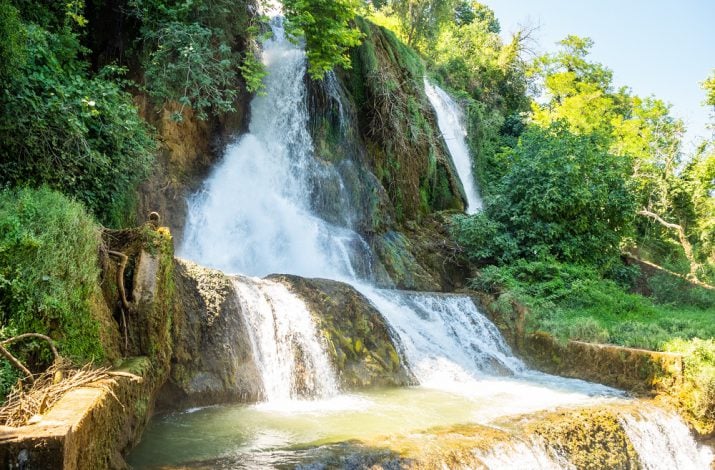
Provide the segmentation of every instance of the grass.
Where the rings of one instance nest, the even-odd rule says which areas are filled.
[[[506,296],[528,306],[530,311],[526,326],[529,331],[546,331],[561,340],[571,339],[655,350],[673,350],[674,340],[711,339],[715,334],[715,292],[698,287],[685,285],[681,279],[660,276],[650,279],[649,283],[656,288],[654,297],[646,297],[629,292],[614,281],[602,278],[596,271],[587,267],[549,262],[518,262],[513,265],[501,267],[489,266],[474,282],[476,287],[486,290],[505,292]]]
[[[98,256],[100,241],[99,226],[81,205],[50,189],[26,189],[0,190],[0,339],[27,332],[45,333],[57,342],[60,352],[64,357],[81,362],[102,360],[104,356],[99,334],[99,325],[93,314],[93,301],[100,297]],[[31,367],[49,363],[52,357],[44,344],[31,341],[11,346],[12,352]],[[0,361],[0,399],[16,379],[16,373],[4,361]]]
[[[622,284],[603,278],[594,270],[587,267],[550,262],[527,262],[521,261],[508,266],[491,266],[484,269],[479,277],[473,280],[473,287],[498,294],[498,305],[511,309],[511,302],[516,301],[528,307],[529,312],[526,321],[526,332],[546,331],[561,341],[577,340],[680,353],[684,355],[684,381],[675,396],[680,408],[688,417],[690,422],[701,435],[708,435],[715,432],[715,320],[715,291],[694,286],[674,276],[656,275],[647,280],[649,288],[654,294],[648,297],[628,292],[623,284],[634,281],[637,273],[622,269],[613,277],[621,280]]]

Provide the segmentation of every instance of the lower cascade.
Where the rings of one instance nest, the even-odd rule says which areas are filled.
[[[320,398],[334,395],[338,393],[337,379],[320,340],[310,313],[304,303],[281,284],[273,281],[241,277],[236,277],[233,282],[245,317],[254,357],[261,375],[266,401],[277,402],[304,397],[313,397]]]
[[[307,126],[304,50],[286,40],[280,19],[273,19],[274,38],[265,41],[263,56],[267,71],[266,95],[253,99],[250,132],[229,149],[204,186],[191,200],[188,226],[179,254],[201,264],[230,273],[263,387],[263,402],[251,405],[241,404],[191,409],[153,421],[129,461],[135,468],[293,468],[405,468],[423,460],[443,469],[458,464],[464,468],[578,468],[580,443],[564,442],[579,433],[549,434],[551,421],[564,428],[590,425],[588,420],[570,419],[569,414],[593,413],[617,424],[608,428],[614,437],[593,447],[608,463],[610,458],[646,468],[708,468],[710,455],[698,447],[680,418],[628,397],[615,389],[578,380],[560,378],[533,371],[514,355],[495,325],[482,314],[469,296],[380,290],[369,284],[370,274],[354,268],[356,258],[370,256],[368,243],[353,230],[350,206],[346,202],[341,223],[327,222],[310,205],[311,180],[327,171],[315,158]],[[340,369],[329,354],[324,335],[302,297],[278,280],[250,277],[284,273],[347,281],[377,309],[392,329],[393,342],[416,380],[417,386],[348,392],[339,390]],[[463,181],[472,211],[480,205],[470,171]],[[356,357],[364,348],[360,337],[341,337]],[[429,93],[444,102],[443,92],[425,83]],[[452,442],[455,434],[462,436],[459,444]],[[376,354],[368,359],[387,362]]]

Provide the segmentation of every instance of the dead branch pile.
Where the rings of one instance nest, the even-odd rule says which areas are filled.
[[[116,398],[114,394],[108,387],[114,383],[113,375],[108,368],[94,368],[90,363],[78,369],[70,369],[68,363],[60,360],[41,374],[28,386],[23,386],[20,381],[8,396],[6,401],[0,409],[0,424],[14,427],[29,424],[37,415],[41,415],[51,408],[67,392],[75,388],[88,386],[107,389]]]

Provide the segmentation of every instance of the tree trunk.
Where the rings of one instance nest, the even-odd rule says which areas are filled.
[[[688,276],[691,279],[698,280],[697,275],[697,270],[699,265],[695,259],[692,246],[687,237],[685,231],[681,225],[668,222],[663,219],[657,214],[646,209],[642,209],[637,214],[653,219],[663,226],[677,232],[680,243],[690,264],[690,270]]]

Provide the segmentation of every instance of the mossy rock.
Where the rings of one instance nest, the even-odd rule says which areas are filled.
[[[270,277],[285,284],[305,302],[314,317],[318,328],[326,342],[326,348],[337,371],[342,388],[349,389],[377,386],[402,386],[414,383],[414,379],[401,359],[393,342],[389,327],[380,313],[370,303],[367,299],[350,285],[335,281],[322,279],[309,279],[288,275],[276,275]]]

